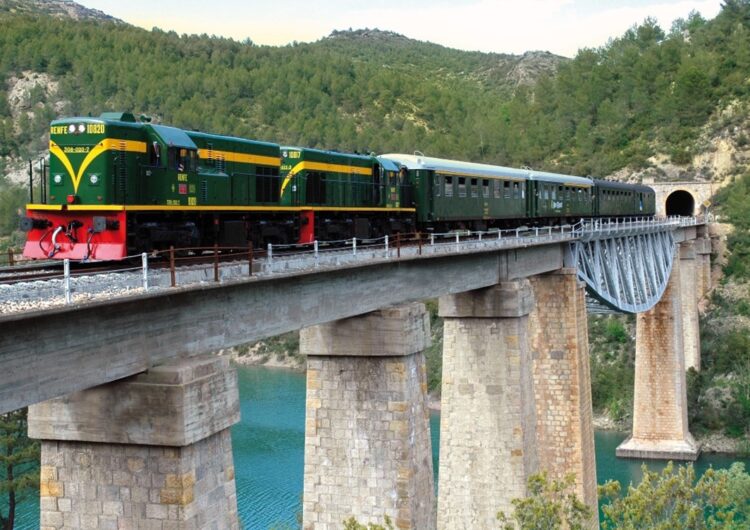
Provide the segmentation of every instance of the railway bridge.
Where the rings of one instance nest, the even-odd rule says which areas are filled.
[[[314,254],[267,257],[255,276],[0,317],[0,411],[29,406],[29,435],[42,441],[41,528],[239,528],[229,427],[240,419],[236,378],[226,359],[205,353],[301,328],[301,352],[308,357],[303,512],[304,529],[334,529],[352,514],[364,523],[390,516],[398,528],[433,529],[490,528],[499,509],[510,511],[512,498],[525,496],[527,476],[544,469],[553,477],[575,474],[577,494],[597,512],[585,290],[617,309],[637,313],[635,410],[632,436],[618,449],[618,455],[693,460],[699,451],[687,427],[685,364],[699,367],[697,300],[709,289],[710,242],[706,220],[693,218],[600,221],[512,234],[495,233],[401,249],[381,246]],[[443,378],[438,499],[434,492],[423,351],[430,345],[429,319],[421,300],[437,297],[444,322]]]

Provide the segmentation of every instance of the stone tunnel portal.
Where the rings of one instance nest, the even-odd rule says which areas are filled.
[[[665,210],[667,216],[677,215],[682,216],[692,216],[695,212],[695,201],[693,196],[690,192],[683,190],[676,190],[667,197]]]

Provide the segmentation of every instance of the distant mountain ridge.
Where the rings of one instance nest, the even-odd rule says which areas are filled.
[[[49,15],[60,18],[70,18],[76,20],[98,20],[122,23],[122,21],[99,10],[87,8],[71,0],[0,0],[0,12],[6,12],[22,14],[38,15],[40,14]]]
[[[321,45],[336,48],[347,48],[355,59],[396,57],[400,60],[415,67],[429,65],[433,70],[451,75],[462,75],[475,80],[485,85],[512,89],[520,85],[531,86],[541,77],[554,75],[560,65],[570,59],[544,51],[529,51],[521,55],[457,50],[434,43],[412,39],[394,32],[376,29],[365,29],[333,31],[329,36],[320,41]]]

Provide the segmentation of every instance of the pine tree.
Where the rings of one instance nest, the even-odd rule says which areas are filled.
[[[16,507],[24,494],[39,487],[39,465],[40,451],[38,442],[27,438],[27,409],[21,409],[16,411],[0,415],[0,495],[5,496],[4,503],[7,507],[7,513],[0,512],[0,530],[12,530],[14,526]]]

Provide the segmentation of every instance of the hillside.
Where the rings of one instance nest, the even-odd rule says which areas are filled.
[[[97,115],[104,110],[126,109],[153,115],[157,121],[179,126],[280,142],[346,150],[370,151],[419,150],[454,157],[487,158],[493,150],[487,140],[493,121],[487,109],[498,109],[518,86],[527,86],[541,76],[553,74],[563,58],[540,52],[519,56],[463,52],[377,30],[343,31],[314,43],[272,47],[206,36],[180,36],[173,32],[149,31],[101,18],[72,21],[58,17],[60,11],[49,6],[61,4],[67,8],[76,4],[56,2],[46,7],[53,16],[35,14],[36,2],[17,0],[0,0],[0,23],[4,28],[0,39],[0,119],[0,154],[8,162],[37,156],[45,147],[48,120],[60,115]],[[9,9],[8,5],[29,7]]]
[[[117,19],[98,10],[87,8],[70,0],[0,0],[0,13],[6,12],[13,14],[25,14],[34,16],[43,15],[49,15],[62,19],[85,20],[96,20],[116,22],[122,22]]]

